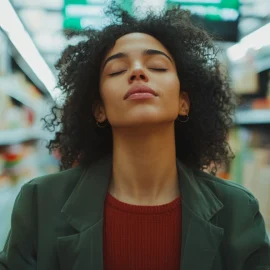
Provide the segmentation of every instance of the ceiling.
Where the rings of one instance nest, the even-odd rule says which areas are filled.
[[[67,41],[64,37],[62,32],[63,22],[63,10],[64,0],[10,0],[14,7],[41,54],[54,73],[54,64],[59,57],[61,52],[67,44]],[[269,0],[241,0],[241,5],[240,12],[241,16],[239,25],[240,37],[242,37],[257,29],[270,21],[270,9]],[[90,2],[95,4],[104,5],[105,0],[94,1],[92,0],[87,0]]]

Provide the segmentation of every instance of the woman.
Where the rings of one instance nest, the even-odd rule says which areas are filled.
[[[67,96],[61,112],[61,120],[57,120],[57,108],[53,110],[55,118],[47,122],[48,128],[60,125],[61,129],[49,146],[50,150],[58,148],[62,155],[62,172],[32,180],[22,188],[14,206],[11,231],[0,260],[0,269],[20,270],[31,269],[45,270],[124,269],[241,270],[270,269],[270,249],[263,219],[259,211],[258,203],[251,193],[239,185],[224,181],[202,171],[212,166],[212,173],[220,163],[228,160],[232,155],[226,140],[233,111],[232,95],[225,80],[221,75],[211,38],[201,29],[192,24],[189,13],[180,9],[172,10],[160,15],[149,14],[144,19],[135,19],[114,5],[110,8],[111,24],[101,31],[91,30],[75,33],[86,38],[77,45],[67,47],[57,65],[59,71],[59,86]]]

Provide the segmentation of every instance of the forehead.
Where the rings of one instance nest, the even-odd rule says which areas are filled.
[[[152,36],[147,34],[141,33],[131,33],[123,36],[116,40],[116,42],[113,48],[109,51],[108,56],[112,55],[115,53],[122,52],[129,53],[136,52],[140,52],[147,49],[154,49],[162,51],[170,55],[168,51],[162,43]]]

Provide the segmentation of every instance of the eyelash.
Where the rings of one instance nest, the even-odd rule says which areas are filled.
[[[150,70],[159,71],[160,72],[164,72],[168,70],[169,69],[161,68],[150,68]]]
[[[169,69],[161,68],[148,68],[151,70],[159,72],[164,72],[168,70]],[[127,70],[122,70],[124,71],[115,72],[108,75],[110,76],[114,76],[119,75]]]
[[[109,76],[113,76],[118,75],[126,71],[127,70],[123,70],[123,71],[116,72],[109,74]]]

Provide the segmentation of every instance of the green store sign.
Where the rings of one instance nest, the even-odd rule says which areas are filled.
[[[64,6],[63,13],[64,19],[63,24],[63,28],[66,29],[70,28],[75,29],[80,29],[84,28],[89,25],[98,27],[106,22],[106,19],[103,13],[105,6],[105,0],[64,0]],[[122,7],[124,9],[131,13],[132,11],[133,0],[118,0],[118,2]]]
[[[91,25],[95,27],[99,27],[107,21],[103,13],[104,6],[105,0],[64,0],[64,21],[63,25],[64,29],[70,28],[75,29],[81,29],[87,26]],[[168,0],[166,4],[166,8],[171,8],[175,6],[180,4],[182,8],[191,10],[191,12],[205,18],[205,19],[215,21],[235,21],[239,16],[239,0]],[[118,3],[126,10],[132,14],[133,0],[118,0]]]
[[[239,15],[239,0],[167,0],[167,8],[171,8],[177,5],[181,5],[182,9],[189,9],[193,13],[203,17],[208,20],[221,21],[234,21],[238,19]]]

